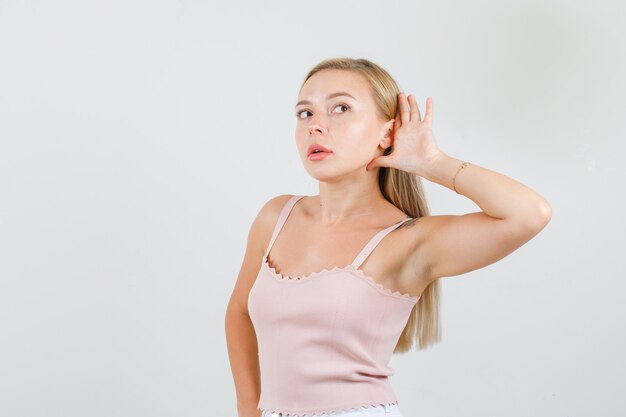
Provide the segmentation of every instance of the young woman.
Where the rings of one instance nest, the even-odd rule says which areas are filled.
[[[302,416],[402,416],[388,377],[395,372],[387,365],[392,353],[406,352],[416,343],[420,350],[439,340],[439,278],[459,275],[490,265],[516,250],[542,230],[551,218],[551,208],[547,201],[530,188],[506,176],[446,154],[437,146],[433,134],[433,101],[429,96],[423,117],[413,95],[405,95],[386,71],[367,59],[338,58],[322,61],[306,75],[295,106],[297,150],[307,172],[319,182],[319,196],[281,195],[271,199],[261,208],[250,229],[245,257],[226,312],[226,332],[230,362],[236,388],[239,417]],[[421,178],[440,184],[474,201],[482,210],[461,215],[429,215]]]

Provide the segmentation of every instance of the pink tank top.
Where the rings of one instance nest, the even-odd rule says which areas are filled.
[[[397,342],[419,297],[388,290],[358,268],[380,241],[390,232],[412,218],[408,218],[377,232],[350,265],[312,273],[301,277],[290,277],[279,274],[267,263],[268,255],[277,236],[296,202],[303,197],[296,195],[287,201],[280,214],[264,256],[262,266],[249,293],[248,310],[257,335],[261,381],[261,393],[257,409],[297,416],[344,411],[356,408],[398,402],[388,379],[395,371],[388,365]]]

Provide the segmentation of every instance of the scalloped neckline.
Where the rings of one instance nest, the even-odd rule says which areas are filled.
[[[398,291],[393,291],[385,287],[379,283],[372,277],[364,273],[361,269],[355,268],[352,264],[342,267],[336,266],[330,269],[325,268],[319,271],[315,271],[305,275],[292,277],[277,272],[275,268],[270,266],[268,260],[269,254],[263,256],[263,265],[277,281],[290,283],[306,281],[316,276],[322,275],[329,272],[342,271],[350,272],[367,282],[380,292],[385,295],[402,298],[416,303],[422,296],[414,296],[408,293],[402,293]]]

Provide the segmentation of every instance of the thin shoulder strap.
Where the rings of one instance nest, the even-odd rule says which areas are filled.
[[[412,219],[410,216],[380,231],[370,239],[363,249],[357,256],[352,263],[352,266],[357,270],[360,266],[378,244],[386,235],[405,222]]]
[[[294,195],[285,203],[280,213],[277,221],[269,244],[265,252],[264,256],[267,256],[273,245],[278,235],[291,211],[293,207],[297,201],[304,197],[304,195]]]

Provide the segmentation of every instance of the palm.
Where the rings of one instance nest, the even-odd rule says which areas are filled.
[[[368,169],[378,166],[390,167],[411,172],[416,172],[440,153],[434,139],[432,128],[432,98],[427,98],[426,114],[422,120],[417,104],[413,95],[409,95],[407,103],[404,93],[400,93],[398,108],[393,127],[393,150],[389,155],[377,157],[368,165]]]

